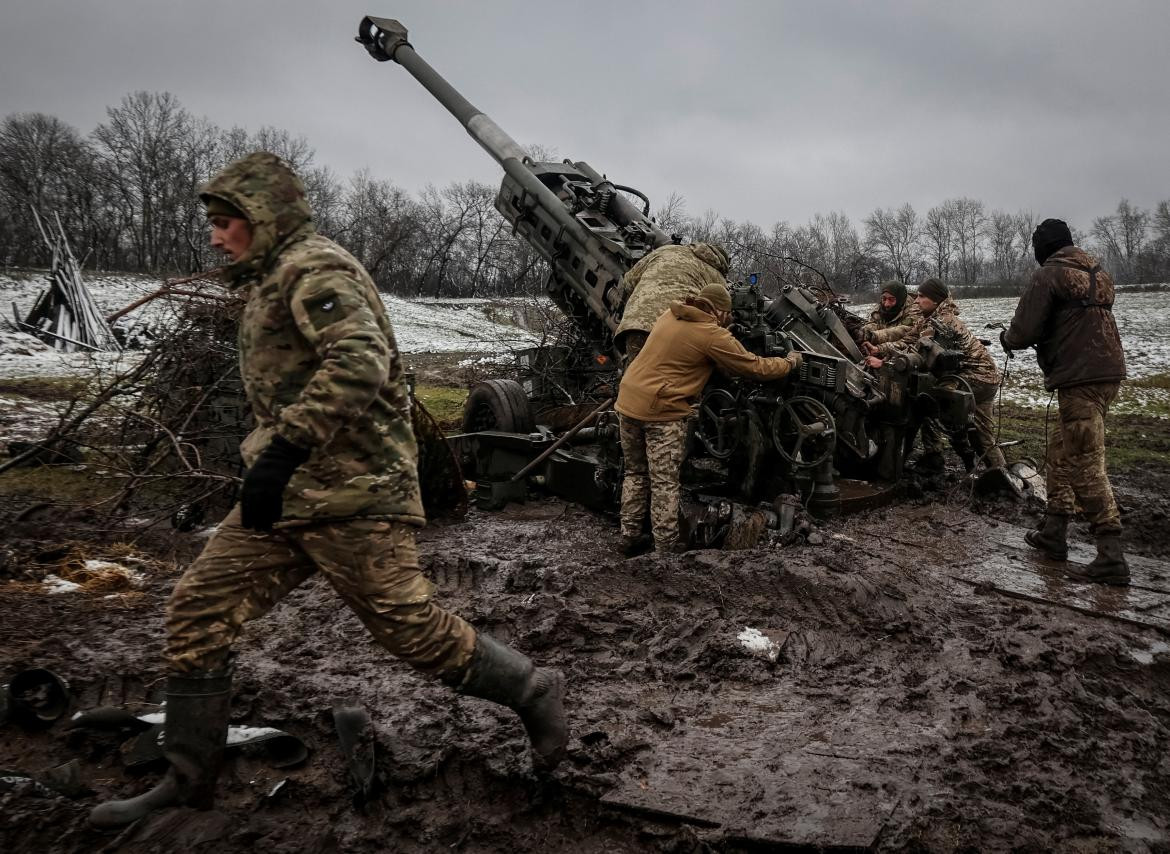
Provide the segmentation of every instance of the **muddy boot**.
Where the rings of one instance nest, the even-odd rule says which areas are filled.
[[[94,807],[89,818],[91,825],[100,828],[118,828],[129,824],[159,809],[181,805],[210,810],[213,804],[215,784],[222,762],[227,733],[230,707],[230,671],[168,677],[166,713],[162,752],[171,764],[164,777],[153,789],[133,798],[107,801]]]
[[[623,534],[619,546],[619,550],[622,555],[628,558],[647,553],[653,549],[653,540],[651,536],[644,534],[632,537]]]
[[[1067,529],[1069,517],[1065,515],[1055,514],[1046,514],[1039,528],[1025,533],[1025,539],[1029,545],[1041,551],[1054,560],[1063,561],[1067,560]]]
[[[945,461],[941,452],[935,451],[930,451],[924,453],[910,464],[910,468],[917,474],[926,476],[942,474],[945,469]]]
[[[560,671],[542,667],[538,669],[528,657],[482,633],[477,633],[476,644],[471,663],[456,688],[459,693],[484,699],[510,707],[519,715],[530,740],[536,765],[547,770],[554,768],[563,758],[568,739],[567,723],[563,707],[564,693],[564,679]]]
[[[1083,568],[1074,565],[1065,569],[1066,575],[1076,580],[1095,583],[1125,586],[1130,583],[1130,571],[1124,556],[1120,532],[1111,532],[1097,533],[1096,540],[1098,552],[1094,560]]]

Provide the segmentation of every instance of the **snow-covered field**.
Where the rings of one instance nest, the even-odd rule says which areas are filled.
[[[537,336],[516,323],[527,300],[441,299],[410,300],[384,296],[402,352],[408,357],[412,354],[461,353],[479,361],[537,343]],[[1121,293],[1114,310],[1126,350],[1130,379],[1138,379],[1170,371],[1170,293],[1166,292]],[[95,369],[94,353],[60,354],[31,336],[13,331],[10,324],[0,323],[0,378],[85,375]],[[139,276],[98,275],[85,279],[101,308],[110,313],[125,306],[160,286],[158,279]],[[1010,376],[1004,391],[1005,398],[1026,405],[1043,406],[1049,401],[1032,351],[1024,351],[1010,362]],[[991,351],[1002,364],[997,330],[985,329],[985,324],[1010,321],[1016,302],[1015,298],[982,298],[961,301],[963,318],[976,334],[994,341]],[[0,274],[0,317],[12,317],[11,303],[23,317],[44,285],[44,277],[19,277]],[[1118,413],[1166,411],[1170,402],[1170,390],[1127,385],[1115,408]],[[158,300],[128,316],[147,325],[164,321],[168,306]],[[112,357],[102,353],[95,361],[110,368]],[[868,306],[857,306],[857,311],[867,312]]]
[[[405,354],[442,353],[496,354],[531,346],[539,340],[535,334],[513,323],[501,322],[501,318],[509,314],[520,314],[521,300],[412,300],[383,296],[394,326],[400,350]],[[96,356],[86,353],[66,354],[58,353],[32,336],[14,331],[9,323],[0,323],[0,378],[79,375],[91,370]],[[100,275],[86,278],[86,282],[103,312],[112,313],[157,289],[162,283],[156,278],[128,275]],[[11,319],[14,307],[23,320],[46,283],[43,277],[17,277],[0,274],[0,316]],[[165,321],[170,305],[164,301],[156,300],[127,315],[127,320],[136,320],[147,326]],[[96,359],[108,363],[113,358],[102,354]],[[508,302],[516,302],[516,312],[508,311]]]

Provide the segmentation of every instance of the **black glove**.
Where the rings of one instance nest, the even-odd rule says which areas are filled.
[[[1013,352],[1006,342],[1006,329],[1000,330],[999,340],[1002,348],[1008,356],[1009,358],[1013,357]]]
[[[244,476],[240,498],[242,526],[247,529],[269,532],[282,516],[283,493],[296,468],[309,459],[311,451],[296,446],[277,434]]]

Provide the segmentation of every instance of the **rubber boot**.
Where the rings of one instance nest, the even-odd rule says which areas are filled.
[[[159,809],[180,805],[209,810],[213,805],[215,783],[223,760],[230,710],[230,671],[168,677],[165,722],[162,753],[172,763],[163,778],[154,788],[133,798],[107,801],[95,806],[88,817],[91,825],[100,828],[118,828],[129,824]]]
[[[1052,559],[1060,561],[1067,561],[1067,528],[1069,519],[1068,515],[1052,514],[1046,514],[1039,528],[1025,533],[1025,539],[1029,545],[1043,552]]]
[[[1130,584],[1130,571],[1124,556],[1120,532],[1097,532],[1096,541],[1098,553],[1094,560],[1084,567],[1071,566],[1066,569],[1066,575],[1079,581],[1124,586]]]
[[[911,465],[912,470],[919,475],[932,475],[941,474],[945,469],[945,460],[942,453],[937,451],[926,451],[915,461]]]
[[[622,534],[619,550],[622,555],[626,557],[632,557],[647,553],[653,549],[653,539],[648,535],[644,534],[632,537]]]
[[[483,633],[477,633],[476,644],[471,663],[456,688],[459,693],[484,699],[507,706],[517,712],[529,737],[537,766],[550,771],[563,759],[568,739],[567,723],[563,707],[564,693],[564,677],[559,671],[548,668],[537,668],[528,657]]]

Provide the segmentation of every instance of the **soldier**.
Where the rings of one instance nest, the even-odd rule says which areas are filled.
[[[481,633],[431,601],[435,586],[420,571],[413,530],[424,524],[403,369],[390,322],[369,273],[348,252],[315,231],[301,180],[275,155],[258,151],[226,167],[200,192],[211,224],[211,245],[229,255],[225,278],[246,298],[239,329],[240,369],[257,426],[240,447],[248,467],[238,503],[176,584],[166,614],[168,678],[164,754],[172,764],[158,786],[135,798],[98,804],[90,822],[101,827],[123,826],[157,809],[175,804],[210,809],[225,744],[230,703],[230,648],[243,624],[268,612],[285,595],[316,572],[321,572],[382,646],[423,673],[438,678],[461,693],[507,705],[519,713],[539,763],[552,767],[562,756],[567,740],[561,673],[534,666],[527,657]]]
[[[1001,379],[999,370],[990,354],[959,317],[959,308],[950,295],[948,288],[937,278],[929,278],[920,284],[915,300],[921,315],[908,334],[899,341],[866,348],[872,353],[866,363],[880,368],[883,356],[916,344],[922,338],[932,338],[945,349],[959,351],[961,355],[956,375],[970,387],[975,401],[974,425],[980,459],[987,468],[1004,467],[1007,462],[996,442],[993,406]],[[926,419],[922,424],[924,455],[920,468],[927,468],[933,463],[941,463],[941,427],[935,419]],[[969,471],[974,469],[975,458],[968,450],[964,455],[964,463]],[[965,447],[965,437],[957,437],[959,447]],[[930,459],[932,454],[938,454],[938,460]]]
[[[763,358],[750,353],[726,330],[731,318],[731,298],[724,284],[708,284],[696,295],[672,302],[655,323],[639,356],[627,369],[621,381],[615,407],[620,417],[620,435],[625,469],[621,505],[621,550],[628,556],[646,550],[649,545],[642,532],[649,505],[654,545],[659,551],[679,551],[679,473],[691,410],[715,367],[727,373],[765,381],[781,379],[802,363],[799,351],[784,357]]]
[[[892,280],[883,283],[878,306],[871,314],[869,321],[862,326],[863,341],[874,346],[889,343],[897,343],[910,334],[921,315],[915,301],[908,300],[907,287],[901,282]]]
[[[1088,518],[1096,540],[1097,556],[1085,569],[1066,567],[1067,574],[1080,580],[1117,585],[1129,584],[1130,572],[1122,550],[1120,514],[1105,470],[1105,415],[1126,375],[1124,354],[1112,310],[1115,294],[1113,279],[1093,257],[1074,245],[1067,223],[1057,219],[1046,219],[1035,229],[1032,240],[1036,261],[1040,264],[1020,300],[1010,327],[1001,334],[1001,343],[1007,352],[1035,346],[1046,388],[1057,395],[1059,414],[1047,437],[1047,509],[1040,527],[1025,536],[1030,544],[1056,560],[1067,560],[1067,524],[1078,503]]]
[[[701,242],[685,245],[668,245],[657,248],[638,261],[624,276],[623,283],[625,301],[621,323],[615,333],[615,342],[623,355],[623,366],[628,365],[644,345],[654,323],[673,301],[696,295],[707,284],[724,284],[729,267],[729,255],[719,244]]]

